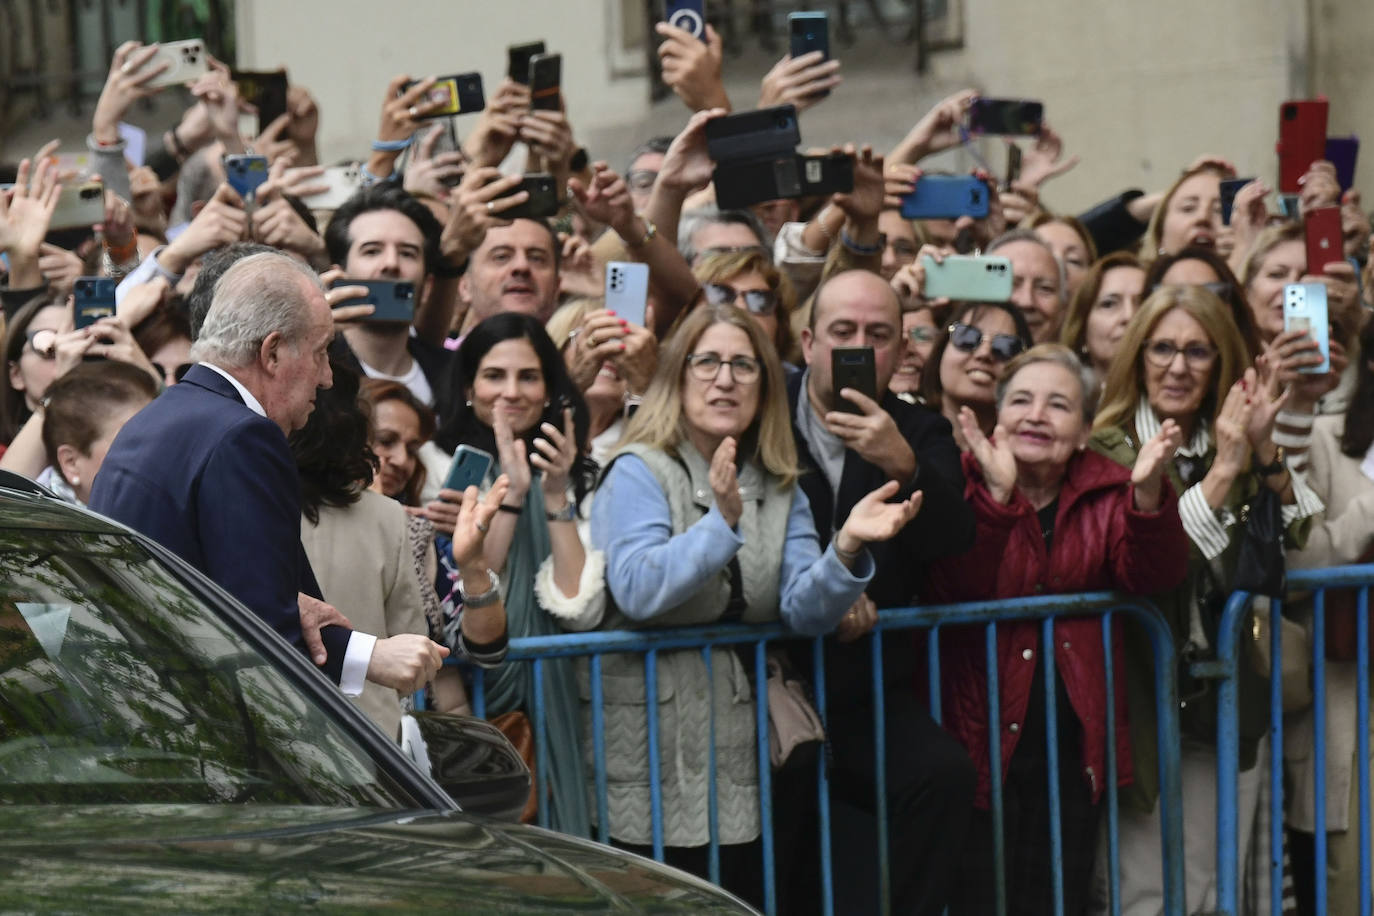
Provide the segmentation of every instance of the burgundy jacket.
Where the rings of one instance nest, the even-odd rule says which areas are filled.
[[[1150,515],[1134,509],[1130,470],[1090,450],[1077,452],[1070,460],[1060,493],[1051,548],[1048,554],[1036,512],[1018,490],[1006,507],[991,498],[977,462],[970,453],[963,454],[967,498],[978,520],[975,546],[965,554],[937,562],[931,570],[931,598],[945,603],[1098,590],[1151,594],[1177,586],[1187,574],[1188,542],[1179,517],[1176,496],[1166,480],[1161,511]],[[1095,803],[1101,796],[1106,771],[1105,666],[1100,617],[1060,618],[1055,625],[1055,664],[1083,730],[1082,771]],[[941,638],[941,689],[945,726],[965,746],[979,770],[976,804],[986,809],[990,795],[984,626],[956,627]],[[1041,665],[1039,620],[998,625],[1002,777],[1017,745],[1029,700],[1035,665]],[[1118,776],[1121,785],[1131,782],[1131,764],[1120,619],[1114,625],[1115,716]]]

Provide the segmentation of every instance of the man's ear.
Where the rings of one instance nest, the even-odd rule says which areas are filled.
[[[811,362],[812,352],[812,348],[814,344],[814,336],[812,331],[809,327],[805,327],[801,331],[799,336],[804,362],[809,366]]]
[[[80,455],[76,448],[69,444],[58,445],[57,454],[58,468],[64,480],[69,484],[78,477],[80,472],[76,462]]]
[[[460,301],[464,306],[471,306],[470,275],[470,270],[464,272],[462,276],[459,278],[458,289]]]
[[[274,331],[265,338],[260,345],[258,356],[258,361],[261,367],[270,375],[275,375],[280,365],[280,350],[287,345],[284,336],[278,331]]]

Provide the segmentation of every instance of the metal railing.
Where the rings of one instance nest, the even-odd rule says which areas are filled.
[[[1356,724],[1359,815],[1359,914],[1369,916],[1371,909],[1371,853],[1369,735],[1369,586],[1374,585],[1374,564],[1290,572],[1288,580],[1289,592],[1312,591],[1311,640],[1314,791],[1313,861],[1315,912],[1328,913],[1327,862],[1327,688],[1326,627],[1327,589],[1356,588],[1357,717]],[[1252,600],[1250,593],[1236,592],[1228,601],[1219,628],[1217,660],[1193,666],[1195,675],[1219,678],[1217,742],[1217,913],[1232,916],[1238,913],[1240,858],[1237,839],[1239,821],[1238,794],[1239,730],[1238,679]],[[1281,915],[1283,903],[1284,766],[1281,615],[1284,602],[1269,602],[1270,711],[1270,912]]]
[[[951,605],[883,610],[871,641],[879,897],[887,913],[892,863],[888,861],[887,775],[885,761],[883,639],[908,638],[913,629],[928,629],[927,669],[932,716],[940,718],[940,632],[952,626],[983,625],[990,722],[1000,722],[998,680],[998,624],[1041,620],[1041,645],[1052,645],[1056,618],[1100,616],[1106,665],[1107,811],[1110,911],[1120,912],[1115,702],[1118,673],[1113,664],[1114,628],[1119,616],[1137,621],[1148,637],[1153,656],[1160,796],[1160,825],[1166,912],[1183,913],[1183,879],[1176,655],[1171,628],[1149,601],[1106,592]],[[536,735],[536,784],[548,786],[543,666],[552,659],[587,657],[590,675],[592,741],[598,840],[608,842],[613,834],[608,812],[601,659],[609,653],[641,653],[644,657],[653,850],[656,859],[664,856],[663,812],[658,741],[657,663],[661,652],[702,651],[709,671],[711,649],[727,646],[752,646],[754,684],[765,684],[765,646],[771,641],[804,639],[776,624],[763,626],[726,625],[681,629],[593,632],[511,640],[508,662],[533,664],[535,686],[530,714]],[[771,914],[777,906],[769,748],[767,690],[754,690],[764,905]],[[1055,913],[1063,913],[1055,653],[1043,651],[1051,833],[1045,838],[1053,850]],[[1006,912],[1002,812],[1000,728],[992,727],[989,734],[994,859],[999,914]],[[820,828],[820,880],[824,913],[835,913],[830,840],[829,788],[824,754],[816,767],[816,795]],[[715,737],[712,725],[709,774],[710,878],[719,882],[719,833],[715,791]],[[827,720],[824,639],[813,639],[815,705],[823,721]],[[472,702],[477,716],[485,713],[482,673],[475,670]],[[541,797],[538,820],[543,827],[550,823],[545,798]]]

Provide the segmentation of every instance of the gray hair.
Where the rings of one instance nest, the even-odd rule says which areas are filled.
[[[1068,291],[1067,270],[1048,243],[1032,229],[1015,228],[1005,232],[992,241],[984,251],[984,255],[991,255],[998,249],[1015,242],[1022,241],[1032,242],[1045,250],[1050,256],[1058,271],[1059,283],[1058,295],[1061,305],[1068,305]]]
[[[705,226],[719,224],[737,224],[747,226],[757,238],[759,246],[768,251],[770,262],[772,257],[768,234],[761,221],[749,210],[722,210],[712,204],[681,213],[678,229],[678,246],[680,252],[689,265],[693,265],[697,258],[701,253],[694,248],[692,241],[694,235]]]
[[[995,387],[996,406],[1000,414],[1004,397],[1011,380],[1023,369],[1036,363],[1052,363],[1068,370],[1080,383],[1082,411],[1085,423],[1091,425],[1095,414],[1100,387],[1095,371],[1084,364],[1070,348],[1062,344],[1047,342],[1034,346],[1020,354],[1007,364]]]
[[[318,276],[306,265],[280,252],[265,252],[247,256],[233,263],[215,285],[213,298],[198,338],[192,348],[191,359],[231,367],[245,367],[255,361],[263,341],[273,333],[279,333],[294,347],[305,337],[310,323],[301,281],[305,279],[312,288],[323,290]]]

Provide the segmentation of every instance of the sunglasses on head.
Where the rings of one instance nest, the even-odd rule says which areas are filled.
[[[55,359],[55,353],[57,331],[50,329],[26,330],[25,337],[28,347],[38,356],[43,359]]]
[[[949,342],[961,351],[972,353],[978,350],[986,335],[979,328],[957,321],[949,326]],[[997,334],[991,336],[989,343],[994,359],[1000,362],[1008,362],[1022,352],[1024,346],[1020,338],[1009,334]]]
[[[777,292],[771,289],[761,290],[738,290],[726,284],[714,283],[706,283],[703,288],[707,302],[712,305],[734,305],[742,298],[745,306],[750,313],[758,315],[771,315],[777,306]]]

